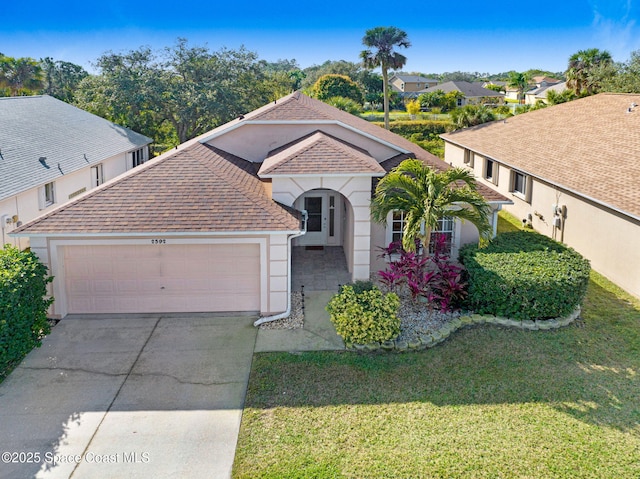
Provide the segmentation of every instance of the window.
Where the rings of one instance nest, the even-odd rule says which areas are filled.
[[[485,159],[484,174],[484,178],[489,181],[496,185],[498,184],[498,175],[499,167],[496,162],[492,160],[487,158]]]
[[[457,100],[457,106],[460,107],[463,105],[463,99],[459,98]]]
[[[44,185],[43,187],[39,188],[38,194],[39,198],[39,209],[43,209],[54,204],[55,202],[55,191],[54,182],[51,182]]]
[[[516,171],[512,171],[511,176],[511,192],[528,202],[532,201],[531,200],[531,188],[532,190],[531,177],[523,173]]]
[[[464,160],[463,158],[464,163],[470,167],[470,168],[474,168],[475,154],[471,151],[465,148],[464,153]]]
[[[91,185],[92,187],[96,187],[102,184],[104,180],[103,177],[103,165],[101,164],[97,164],[99,165],[92,166],[90,170],[91,178]]]
[[[405,224],[405,216],[404,212],[400,211],[392,211],[391,234],[391,242],[398,242],[402,240],[403,232]]]
[[[433,252],[433,244],[436,234],[441,234],[445,235],[447,247],[447,252],[451,253],[452,246],[454,241],[455,221],[454,217],[445,217],[438,220],[438,224],[431,234],[430,252]],[[390,219],[390,238],[388,234],[388,242],[402,242],[403,232],[406,221],[404,212],[400,211],[392,211]]]
[[[146,161],[147,157],[146,151],[146,147],[144,147],[139,149],[132,152],[131,153],[132,163],[132,168],[136,167],[142,164]]]

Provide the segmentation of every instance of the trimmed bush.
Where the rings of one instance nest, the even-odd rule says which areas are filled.
[[[41,338],[50,332],[50,326],[47,320],[46,313],[54,298],[46,298],[47,293],[46,286],[54,278],[47,276],[47,269],[38,259],[35,254],[6,245],[5,249],[0,251],[0,377],[4,377],[6,373],[30,351],[36,346],[40,346]]]
[[[526,231],[519,231],[500,234],[482,249],[473,244],[461,248],[460,259],[468,273],[468,307],[480,314],[489,314],[521,320],[538,320],[554,318],[568,315],[583,301],[589,279],[590,263],[574,250],[538,233]]]
[[[363,288],[357,293],[352,285],[344,285],[339,293],[332,298],[326,308],[338,334],[343,338],[346,343],[359,344],[366,344],[374,342],[381,342],[392,339],[398,336],[400,332],[400,320],[397,314],[400,303],[398,296],[394,293],[384,294],[375,286],[370,289]]]

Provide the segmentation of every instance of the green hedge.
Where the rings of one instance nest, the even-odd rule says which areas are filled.
[[[38,259],[35,254],[6,245],[5,249],[0,252],[0,377],[4,377],[6,373],[30,351],[35,347],[40,345],[41,338],[50,332],[50,326],[47,320],[46,313],[53,300],[47,297],[46,285],[54,278],[47,276],[47,269]]]
[[[416,120],[412,121],[395,121],[390,123],[390,131],[408,139],[411,135],[420,134],[426,138],[433,135],[439,135],[446,132],[452,125],[450,121],[430,120]],[[384,122],[372,122],[377,125],[384,127]]]
[[[467,271],[469,288],[467,300],[469,308],[480,314],[488,314],[522,320],[534,319],[538,320],[566,316],[580,304],[584,298],[589,279],[590,267],[589,261],[572,249],[535,232],[519,231],[500,234],[482,249],[473,244],[461,248],[460,259]]]
[[[400,320],[397,315],[400,303],[398,296],[394,293],[383,294],[380,289],[374,286],[370,287],[364,283],[360,285],[344,285],[339,292],[331,299],[326,308],[338,334],[343,338],[346,343],[359,344],[366,344],[374,342],[381,342],[392,339],[398,336],[400,332]]]

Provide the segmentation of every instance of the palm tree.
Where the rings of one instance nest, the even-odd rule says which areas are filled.
[[[432,231],[437,225],[439,218],[452,217],[469,221],[477,227],[481,237],[488,238],[491,230],[488,220],[490,209],[483,197],[477,192],[475,180],[471,172],[462,168],[452,168],[442,172],[437,172],[416,158],[403,161],[378,183],[371,205],[371,215],[374,221],[385,224],[389,211],[404,211],[405,217],[402,245],[406,251],[416,251],[416,238],[424,245],[429,245]]]
[[[484,105],[467,105],[463,107],[453,110],[450,115],[451,116],[451,120],[456,129],[464,128],[477,125],[495,120],[495,115],[491,109]]]
[[[376,27],[366,31],[362,41],[368,49],[362,51],[360,57],[363,61],[365,67],[370,69],[381,67],[383,80],[384,123],[386,129],[389,129],[389,103],[388,80],[388,69],[391,68],[395,70],[401,69],[405,64],[408,58],[393,50],[395,46],[406,48],[410,47],[406,32],[395,27]]]
[[[41,67],[36,60],[29,58],[14,58],[5,56],[0,54],[0,88],[8,88],[12,97],[21,94],[34,92],[43,88],[44,84],[43,72]]]
[[[529,85],[528,79],[524,73],[510,72],[507,83],[507,87],[517,89],[518,93],[518,100],[520,104],[524,98],[524,91]]]
[[[599,85],[597,81],[592,81],[591,75],[600,67],[610,65],[613,61],[610,53],[606,50],[602,51],[596,48],[578,51],[569,58],[567,71],[565,73],[567,80],[567,86],[573,89],[577,97],[585,93],[588,95],[595,93]]]

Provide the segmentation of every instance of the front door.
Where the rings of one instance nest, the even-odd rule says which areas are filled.
[[[296,240],[296,244],[301,245],[312,246],[337,245],[341,245],[340,234],[340,222],[338,216],[340,211],[339,206],[340,196],[337,192],[331,191],[316,190],[303,194],[296,202],[296,207],[301,210],[306,210],[308,215],[307,224],[307,233]]]

